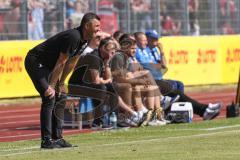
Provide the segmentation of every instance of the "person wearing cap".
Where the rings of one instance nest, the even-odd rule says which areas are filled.
[[[160,64],[161,68],[161,71],[163,71],[163,75],[167,70],[167,65],[166,60],[163,49],[162,43],[161,43],[158,41],[160,37],[156,30],[149,30],[144,34],[146,34],[148,43],[148,48],[150,52],[150,57],[154,64]],[[166,80],[172,87],[172,88],[180,90],[180,91],[184,92],[184,84],[180,81],[176,80],[172,80],[168,79]]]
[[[142,32],[137,32],[134,34],[138,45],[140,46],[138,50],[136,52],[136,59],[140,62],[143,67],[151,72],[162,94],[165,96],[175,97],[179,95],[179,97],[178,101],[181,102],[191,102],[193,107],[194,114],[196,114],[203,118],[203,120],[209,120],[215,118],[220,112],[221,107],[222,107],[221,103],[217,103],[213,104],[211,103],[207,104],[199,103],[199,102],[184,94],[184,92],[176,88],[177,87],[174,88],[168,80],[165,80],[161,77],[163,76],[160,69],[166,65],[166,61],[161,63],[161,58],[164,59],[160,54],[156,54],[159,52],[152,52],[151,49],[156,51],[157,50],[161,50],[162,52],[162,48],[160,49],[158,47],[156,48],[158,41],[159,36],[156,31],[145,32],[148,36],[148,40],[150,39],[154,42],[149,42],[151,43],[148,47],[143,50],[143,49],[146,45],[146,35]]]

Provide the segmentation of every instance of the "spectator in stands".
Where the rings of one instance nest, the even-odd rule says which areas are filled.
[[[234,29],[232,28],[236,26],[236,8],[234,0],[219,0],[220,10],[220,27],[222,31],[222,34],[231,34],[235,33]]]
[[[66,8],[67,12],[66,13],[66,17],[64,27],[68,29],[76,27],[77,24],[76,24],[78,20],[82,18],[82,15],[89,11],[89,4],[88,0],[67,0],[66,3]]]
[[[222,32],[220,33],[225,34],[235,34],[234,30],[231,25],[232,24],[230,24],[227,22],[225,22],[222,27],[221,30],[222,28]]]
[[[45,38],[43,29],[44,15],[45,2],[44,2],[41,0],[29,0],[28,5],[29,3],[29,10],[31,18],[31,23],[29,23],[29,32],[28,30],[29,35],[29,39],[37,40]]]
[[[71,14],[75,12],[75,2],[78,0],[67,0],[66,3],[66,18],[68,18],[72,15]]]
[[[58,32],[58,29],[60,25],[57,23],[60,21],[60,17],[59,19],[61,13],[58,11],[59,7],[58,8],[59,4],[58,1],[54,0],[56,1],[49,0],[45,0],[44,17],[44,27],[45,37],[50,37],[54,35]]]
[[[4,30],[5,36],[4,40],[5,39],[11,40],[20,38],[20,16],[21,18],[20,9],[20,0],[11,0],[10,6],[10,10],[8,11],[4,17]]]
[[[193,106],[193,109],[194,113],[200,116],[205,120],[209,120],[214,118],[215,117],[220,113],[221,105],[220,103],[214,104],[208,103],[210,104],[202,104],[184,94],[183,92],[178,89],[173,88],[168,82],[163,80],[162,78],[162,74],[159,69],[160,68],[162,67],[161,64],[155,63],[153,63],[153,58],[151,58],[152,54],[151,52],[147,52],[147,51],[144,52],[140,49],[138,49],[136,55],[137,60],[141,63],[143,67],[151,72],[156,82],[160,89],[162,94],[165,95],[172,97],[179,95],[180,96],[179,101],[180,102],[191,102]],[[147,35],[154,37],[155,38],[159,38],[159,35],[155,32],[150,32],[152,33]],[[135,34],[136,36],[136,40],[139,41],[139,37],[144,35],[145,34],[140,32]],[[137,43],[140,44],[140,42]]]
[[[115,31],[119,29],[118,15],[118,11],[114,4],[115,4],[115,0],[100,0],[97,5],[98,7],[98,14],[101,19],[102,23],[101,27],[104,32],[107,32],[111,34]]]
[[[219,0],[220,2],[219,1],[220,5],[220,10],[222,18],[232,18],[230,19],[234,21],[235,19],[236,21],[236,16],[235,11],[236,13],[236,8],[234,0]]]
[[[189,21],[190,31],[191,35],[197,35],[201,34],[198,32],[200,32],[199,30],[200,28],[198,22],[198,12],[199,4],[198,0],[188,0],[188,5],[189,17]]]
[[[72,14],[73,13],[75,12],[75,2],[78,0],[66,0],[66,17],[65,21],[64,28],[69,29],[72,27],[72,23],[70,17]]]
[[[152,28],[152,24],[151,11],[152,9],[151,5],[151,1],[149,0],[131,0],[131,7],[133,19],[132,18],[133,23],[132,26],[133,26],[133,30],[137,30],[144,31],[146,29]]]
[[[42,101],[41,112],[40,116],[41,130],[41,148],[51,149],[56,148],[69,147],[73,146],[67,142],[63,139],[62,132],[62,123],[65,105],[63,100],[67,97],[63,97],[67,92],[64,83],[68,75],[73,69],[80,56],[86,47],[89,40],[100,31],[100,18],[96,14],[92,13],[88,13],[84,15],[84,16],[79,27],[61,32],[38,45],[29,51],[25,59],[25,67],[36,89],[39,93],[41,97]]]
[[[10,10],[10,0],[0,0],[0,40],[5,39],[4,26],[4,17],[6,13],[6,12]]]
[[[181,23],[178,21],[175,22],[173,18],[170,15],[166,14],[161,14],[160,17],[162,29],[162,35],[179,35],[180,33]]]
[[[71,28],[77,27],[82,18],[84,14],[83,9],[84,6],[82,5],[81,1],[79,1],[75,2],[75,4],[74,8],[75,8],[73,13],[71,14],[69,18],[71,21]]]

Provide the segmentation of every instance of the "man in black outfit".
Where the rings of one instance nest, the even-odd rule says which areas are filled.
[[[42,99],[41,111],[40,115],[41,131],[41,148],[46,148],[48,149],[66,147],[71,147],[72,145],[65,141],[62,136],[62,120],[63,116],[64,106],[62,99],[61,93],[66,93],[66,90],[64,86],[64,82],[68,74],[72,71],[76,64],[81,54],[86,47],[88,42],[96,33],[100,31],[100,18],[96,14],[92,13],[86,13],[83,17],[81,23],[79,27],[61,32],[43,42],[30,50],[25,59],[25,67],[36,89],[39,93]]]

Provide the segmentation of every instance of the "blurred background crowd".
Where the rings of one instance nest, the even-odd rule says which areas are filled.
[[[160,33],[165,36],[178,35],[209,35],[232,34],[240,34],[240,0],[0,0],[0,40],[11,40],[26,39],[35,40],[48,38],[60,31],[78,26],[84,13],[91,11],[97,13],[101,18],[102,30],[111,33],[117,30],[121,30],[125,32],[133,33],[137,31],[143,31],[154,28]]]

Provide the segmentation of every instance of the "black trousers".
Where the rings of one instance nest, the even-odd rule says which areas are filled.
[[[172,89],[171,85],[166,81],[162,80],[156,80],[157,85],[158,85],[160,90],[163,95],[173,97],[179,95],[180,97],[179,102],[190,102],[192,103],[193,109],[194,114],[196,114],[202,117],[205,111],[208,106],[209,105],[200,103],[197,101],[188,96],[179,90],[175,89]]]
[[[62,124],[64,111],[64,107],[65,105],[63,100],[65,98],[56,96],[50,99],[49,97],[45,97],[44,94],[49,85],[48,80],[51,72],[49,69],[39,62],[36,56],[29,54],[28,54],[25,59],[25,68],[33,83],[36,89],[39,93],[41,97],[42,101],[40,115],[41,134],[41,138],[42,140],[49,139],[57,139],[62,138]]]

